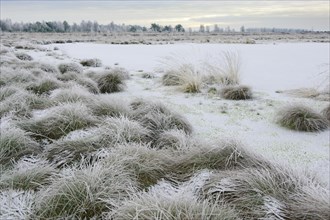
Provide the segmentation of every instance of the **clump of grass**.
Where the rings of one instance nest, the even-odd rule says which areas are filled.
[[[112,219],[179,219],[224,219],[233,220],[238,218],[237,214],[231,209],[224,205],[220,205],[210,204],[206,201],[199,201],[193,196],[189,195],[185,195],[178,189],[168,184],[164,183],[160,186],[151,187],[148,192],[141,192],[132,196],[130,200],[126,200],[118,209],[108,215],[108,218]]]
[[[217,93],[217,89],[214,87],[212,87],[208,89],[208,94],[213,94],[213,95]]]
[[[58,68],[62,74],[68,72],[74,72],[79,74],[83,72],[83,68],[79,65],[75,63],[63,63],[59,65]]]
[[[309,107],[297,105],[294,105],[283,108],[277,114],[278,116],[277,123],[284,127],[294,130],[300,131],[313,132],[318,132],[327,129],[328,125],[326,118],[309,108]]]
[[[192,127],[188,121],[182,116],[178,114],[172,112],[160,103],[156,103],[141,101],[137,101],[130,104],[134,110],[132,114],[132,117],[139,122],[145,127],[151,131],[149,135],[150,141],[154,142],[159,138],[159,134],[167,130],[177,129],[183,131],[187,134],[192,134]]]
[[[83,74],[89,78],[94,79],[92,80],[97,80],[97,77],[99,73],[96,72],[91,70],[89,70],[87,71]]]
[[[101,93],[110,93],[119,92],[123,91],[125,87],[125,83],[124,81],[125,79],[121,73],[113,72],[109,71],[111,72],[106,72],[100,75],[97,80],[98,87]]]
[[[1,164],[6,165],[12,160],[19,160],[22,156],[40,153],[41,149],[40,150],[39,144],[29,137],[30,133],[26,132],[14,125],[14,124],[11,120],[7,118],[1,119],[0,129],[1,133],[0,138],[0,160]]]
[[[0,117],[2,117],[6,115],[7,114],[13,114],[17,116],[27,117],[31,117],[32,110],[37,109],[42,109],[49,106],[49,104],[48,100],[44,97],[25,91],[21,90],[23,91],[18,91],[15,93],[6,98],[2,101],[2,105],[0,105]]]
[[[110,71],[111,73],[119,75],[124,79],[126,80],[130,78],[129,71],[127,69],[120,67],[113,67],[115,68],[111,68]]]
[[[70,102],[72,103],[77,102],[81,102],[88,103],[93,102],[94,97],[87,89],[83,87],[78,85],[73,84],[68,88],[61,88],[53,91],[51,95],[50,96],[51,101],[55,103],[61,103]]]
[[[10,67],[1,67],[0,81],[1,80],[4,84],[2,85],[10,85],[22,83],[22,84],[27,83],[35,82],[37,79],[31,72],[25,69],[20,69],[22,68],[16,69],[14,69]]]
[[[36,190],[42,186],[49,183],[49,177],[56,172],[55,168],[46,161],[42,159],[34,157],[25,157],[16,163],[14,169],[5,172],[1,175],[0,182],[0,188],[10,188],[20,190]]]
[[[15,56],[19,59],[25,61],[32,61],[33,60],[32,56],[29,55],[25,53],[16,53]]]
[[[112,149],[108,155],[104,159],[105,162],[109,162],[119,160],[125,165],[128,171],[136,176],[139,188],[145,189],[155,184],[163,178],[166,178],[167,174],[171,172],[170,167],[175,159],[172,154],[168,151],[164,150],[159,150],[152,148],[146,144],[131,143],[121,144]]]
[[[301,89],[296,89],[280,91],[281,92],[295,97],[308,98],[315,98],[319,96],[320,94],[320,93],[317,89],[313,88],[299,88]]]
[[[31,43],[25,42],[20,42],[19,44],[15,45],[15,48],[18,49],[33,50],[41,50],[41,51],[44,49],[39,46]]]
[[[221,95],[224,99],[235,100],[241,100],[252,99],[252,93],[250,88],[246,86],[242,86],[240,85],[238,86],[227,86],[221,89],[220,93]]]
[[[159,137],[155,142],[153,146],[157,148],[158,149],[174,149],[172,150],[186,149],[192,145],[191,136],[187,135],[184,131],[175,129],[166,131],[160,133]]]
[[[221,204],[225,203],[234,208],[240,217],[246,219],[295,219],[308,218],[325,219],[329,218],[329,200],[325,198],[330,195],[328,190],[315,181],[303,174],[296,175],[292,170],[287,169],[275,164],[268,167],[260,167],[252,169],[239,170],[235,171],[223,171],[213,174],[206,182],[201,191],[202,198],[212,201],[222,201]],[[314,196],[306,192],[313,192]],[[326,196],[321,195],[325,193]]]
[[[237,85],[240,83],[241,67],[241,58],[238,52],[224,51],[218,59],[219,61],[219,65],[215,65],[208,62],[205,63],[205,68],[204,68],[207,73],[206,75],[211,78],[211,83],[219,83],[223,85]]]
[[[267,218],[276,217],[283,218],[285,217],[282,212],[284,205],[282,202],[273,197],[264,193],[263,189],[253,187],[253,184],[248,182],[253,179],[249,179],[249,176],[246,171],[237,171],[230,171],[232,172],[224,171],[213,174],[210,178],[202,188],[202,198],[210,200],[211,202],[222,201],[227,204],[234,208],[240,217],[246,219],[263,218]],[[276,207],[268,207],[272,205]],[[271,189],[271,184],[268,188]],[[262,183],[266,183],[265,181]]]
[[[98,87],[98,84],[93,80],[87,77],[80,77],[74,80],[80,85],[88,89],[89,92],[96,94],[98,94],[100,91]]]
[[[98,122],[96,118],[92,116],[91,111],[86,106],[81,103],[66,103],[47,109],[44,114],[38,116],[34,116],[33,118],[22,121],[19,123],[22,128],[28,131],[33,133],[37,138],[46,137],[52,139],[58,139],[72,131],[95,125]]]
[[[152,73],[143,73],[142,76],[142,78],[149,79],[155,78],[155,75]]]
[[[57,79],[58,79],[65,82],[72,81],[78,81],[80,79],[81,75],[76,72],[75,72],[69,71],[71,72],[66,72],[62,74],[58,75],[57,74]]]
[[[13,52],[12,48],[5,46],[1,44],[0,47],[0,53],[1,55],[11,53]]]
[[[180,80],[179,76],[177,72],[173,70],[170,70],[168,71],[163,75],[162,80],[163,85],[168,86],[176,86],[180,85]]]
[[[9,189],[11,190],[4,190],[0,191],[0,213],[1,219],[30,219],[33,212],[35,202],[36,198],[36,193],[32,191],[21,191],[15,190]]]
[[[148,129],[142,126],[136,121],[124,116],[118,117],[110,117],[105,119],[100,126],[99,133],[101,138],[101,142],[109,146],[114,146],[115,144],[135,142],[140,142],[144,141],[149,134]]]
[[[75,161],[79,161],[81,158],[86,157],[96,151],[100,149],[112,148],[119,144],[132,143],[136,142],[139,143],[143,141],[148,133],[149,132],[138,123],[122,116],[117,118],[106,118],[97,128],[93,128],[85,131],[86,134],[81,138],[70,138],[70,134],[66,137],[55,142],[47,147],[46,152],[47,157],[52,161],[60,165],[65,164],[69,164]]]
[[[101,96],[94,100],[93,102],[87,103],[88,107],[92,110],[93,114],[97,116],[104,116],[117,117],[122,115],[129,116],[130,114],[130,109],[128,105],[122,100],[117,99],[109,97],[103,97]]]
[[[72,163],[81,161],[84,158],[88,156],[102,147],[99,143],[99,136],[95,135],[87,135],[87,137],[82,137],[74,139],[63,138],[56,141],[49,145],[45,149],[45,154],[48,160],[55,164],[58,168],[66,165],[71,165]]]
[[[80,60],[80,64],[83,66],[94,67],[101,67],[102,65],[102,63],[100,59],[95,58],[93,59],[85,59],[81,61]]]
[[[1,86],[0,89],[0,101],[2,101],[21,90],[22,89],[17,88],[17,86]]]
[[[37,218],[54,219],[63,218],[84,219],[99,218],[103,212],[109,211],[115,207],[118,207],[123,199],[135,192],[135,182],[132,176],[126,172],[124,167],[119,162],[105,165],[99,163],[95,163],[91,165],[82,165],[76,169],[68,170],[68,172],[64,172],[53,178],[52,184],[39,194],[39,200],[37,201],[35,217]]]
[[[175,159],[175,163],[172,164],[174,172],[180,180],[190,176],[197,171],[205,169],[214,170],[226,170],[259,166],[266,163],[260,158],[246,151],[236,141],[228,140],[220,140],[213,143],[203,143],[203,142],[192,145],[191,147],[187,149]]]
[[[162,80],[164,85],[167,86],[172,86],[176,85],[180,86],[182,91],[188,93],[196,93],[200,92],[200,89],[202,85],[202,76],[201,74],[193,65],[189,64],[185,64],[181,65],[176,69],[167,71],[167,73],[163,76]]]
[[[49,77],[45,77],[43,78],[37,82],[34,83],[28,86],[27,89],[32,91],[37,94],[41,95],[42,94],[49,94],[52,90],[59,89],[57,88],[61,87],[61,83],[57,80],[53,78]]]
[[[322,113],[325,118],[330,122],[330,105],[327,106],[327,107],[322,110]]]
[[[48,73],[57,74],[58,72],[57,68],[54,66],[53,65],[44,63],[40,63],[39,66],[39,68],[43,71]]]

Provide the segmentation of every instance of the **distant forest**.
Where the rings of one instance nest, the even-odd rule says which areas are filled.
[[[0,20],[0,31],[5,32],[44,32],[48,33],[55,32],[59,33],[72,32],[93,32],[97,33],[120,32],[166,32],[170,33],[177,32],[195,32],[206,33],[213,32],[211,33],[236,32],[246,32],[253,33],[257,32],[274,33],[297,33],[314,32],[310,30],[298,29],[274,28],[246,28],[242,25],[239,30],[232,29],[228,26],[224,28],[220,27],[216,24],[211,27],[207,25],[200,25],[199,29],[195,30],[191,28],[185,29],[180,23],[174,26],[168,25],[163,26],[155,23],[153,23],[148,27],[137,25],[127,25],[123,24],[119,25],[112,22],[106,25],[100,24],[95,21],[83,21],[78,24],[76,23],[70,24],[66,21],[61,22],[59,21],[46,21],[30,23],[18,22],[13,22],[9,19]]]

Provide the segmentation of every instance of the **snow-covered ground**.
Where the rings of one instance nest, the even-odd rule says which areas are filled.
[[[325,76],[318,74],[328,67],[323,65],[329,62],[329,43],[275,43],[247,45],[248,44],[193,44],[189,43],[168,45],[118,45],[83,43],[70,44],[46,45],[47,49],[57,46],[60,50],[56,52],[61,59],[67,60],[71,59],[75,60],[90,58],[98,58],[102,60],[104,66],[112,66],[116,64],[129,70],[132,76],[127,82],[126,91],[110,95],[129,100],[136,98],[144,98],[165,103],[173,109],[187,117],[195,129],[195,134],[207,139],[222,138],[231,138],[241,141],[247,148],[251,148],[268,158],[274,158],[297,167],[309,169],[317,173],[323,181],[329,182],[330,165],[329,160],[330,155],[329,146],[330,135],[328,130],[318,133],[311,133],[291,131],[281,127],[275,123],[276,111],[283,106],[294,103],[304,104],[319,112],[327,106],[328,102],[302,98],[295,98],[274,92],[278,90],[296,89],[306,87],[316,87],[324,84]],[[250,101],[234,101],[224,100],[216,96],[211,96],[204,94],[185,94],[172,87],[164,87],[161,83],[159,69],[164,57],[169,56],[175,57],[183,62],[217,62],[217,58],[222,51],[237,51],[242,59],[242,84],[250,86],[254,92],[254,99]],[[45,56],[44,52],[29,52],[37,60],[55,63],[65,62],[50,56]],[[158,77],[151,79],[143,79],[141,70],[154,73]]]

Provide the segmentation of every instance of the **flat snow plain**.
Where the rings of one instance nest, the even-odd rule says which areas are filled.
[[[160,101],[179,113],[183,114],[192,123],[196,135],[206,139],[227,138],[238,140],[247,148],[252,149],[266,157],[317,173],[321,180],[329,183],[330,163],[329,130],[318,133],[296,132],[278,126],[275,121],[276,111],[281,107],[295,103],[307,105],[319,112],[329,104],[329,102],[303,98],[296,98],[274,92],[280,90],[306,88],[316,88],[325,84],[324,80],[330,80],[319,74],[329,67],[329,44],[323,43],[274,43],[249,45],[245,44],[194,44],[190,43],[161,45],[119,45],[84,43],[76,43],[74,44],[66,44],[46,45],[47,48],[59,47],[58,55],[62,57],[67,61],[72,60],[76,61],[88,58],[99,58],[105,66],[119,66],[128,69],[132,77],[127,83],[126,91],[112,95],[128,101],[137,98],[143,98],[155,101]],[[171,56],[184,63],[220,62],[216,59],[224,51],[234,51],[239,53],[242,61],[241,78],[242,84],[250,86],[254,93],[254,99],[250,101],[236,101],[224,100],[219,97],[205,94],[188,94],[180,92],[174,87],[164,87],[161,83],[161,75],[160,68],[165,57]],[[64,62],[52,58],[41,53],[32,53],[36,60],[57,63]],[[150,79],[142,78],[143,72],[154,73],[157,77]]]

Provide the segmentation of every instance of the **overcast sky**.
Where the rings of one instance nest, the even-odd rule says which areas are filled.
[[[329,0],[323,1],[270,1],[266,0],[262,1],[162,1],[97,1],[60,1],[56,0],[40,1],[33,1],[1,0],[1,19],[9,18],[13,21],[33,22],[38,21],[62,21],[66,20],[70,23],[85,20],[97,21],[101,24],[107,24],[113,21],[118,24],[136,24],[149,27],[151,23],[155,22],[162,25],[169,24],[174,25],[179,23],[186,27],[198,28],[200,24],[209,25],[217,24],[221,27],[229,26],[233,28],[238,28],[243,25],[246,27],[269,27],[298,28],[320,30],[329,30]]]

